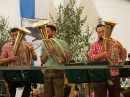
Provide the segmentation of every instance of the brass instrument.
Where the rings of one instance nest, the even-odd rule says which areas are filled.
[[[43,21],[45,22],[39,22],[34,24],[33,27],[37,27],[37,29],[38,29],[44,43],[47,49],[51,54],[54,59],[59,63],[63,63],[67,62],[68,59],[67,58],[66,54],[64,50],[58,42],[53,38],[48,38],[48,36],[46,28],[46,23],[48,22]]]
[[[108,60],[111,66],[112,65],[124,65],[126,58],[126,53],[124,53],[123,48],[123,47],[120,42],[116,40],[111,38],[111,35],[115,25],[116,25],[116,23],[111,21],[104,21],[105,25],[105,30],[103,42],[105,51],[111,52],[111,58],[109,59]],[[120,53],[117,47],[121,48]]]
[[[32,55],[29,49],[28,45],[24,44],[22,44],[22,40],[23,40],[26,34],[30,33],[30,31],[26,29],[21,27],[16,27],[19,29],[17,37],[15,41],[14,48],[13,49],[14,55],[19,56],[20,60],[19,58],[19,61],[16,62],[16,65],[19,66],[30,66],[30,65],[32,61]]]
[[[19,58],[19,61],[16,61],[16,65],[19,66],[30,66],[32,59],[32,55],[29,49],[28,45],[24,44],[22,44],[22,41],[26,34],[30,32],[30,31],[26,29],[21,27],[16,27],[19,29],[17,37],[15,41],[14,48],[13,49],[14,55],[19,56],[20,60]],[[4,85],[6,89],[6,91],[8,95],[8,97],[10,97],[9,88],[8,89],[8,85],[4,80]]]

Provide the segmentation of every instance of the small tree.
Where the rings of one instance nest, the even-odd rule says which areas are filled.
[[[82,13],[82,11],[84,7],[80,6],[76,6],[76,0],[70,0],[70,2],[65,6],[60,4],[58,10],[57,16],[57,20],[54,20],[52,16],[51,18],[57,28],[56,37],[57,37],[64,40],[68,43],[69,47],[69,52],[72,58],[73,59],[78,62],[84,61],[88,61],[88,52],[90,44],[89,40],[92,34],[93,30],[91,31],[89,31],[89,25],[86,25],[86,29],[84,32],[82,29],[85,24],[87,20],[87,16],[84,17],[84,19],[80,19],[82,18],[80,17]]]
[[[3,17],[5,16],[0,15],[0,55],[1,53],[1,49],[4,44],[10,41],[9,31],[10,29],[8,21],[8,18]]]
[[[98,20],[98,24],[103,24],[103,21],[101,17],[100,17],[96,20]]]
[[[3,45],[8,42],[10,41],[9,31],[10,29],[8,21],[8,18],[3,17],[5,16],[0,15],[0,53],[1,55],[1,50]],[[7,94],[7,89],[6,91],[7,88],[4,83],[1,82],[0,85],[0,89],[1,93],[5,94],[6,92]],[[0,80],[3,80],[2,73],[0,70]]]

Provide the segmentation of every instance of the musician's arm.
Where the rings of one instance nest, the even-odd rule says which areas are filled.
[[[32,44],[30,43],[28,43],[29,47],[30,50],[32,55],[32,59],[35,61],[37,61],[37,55]]]
[[[37,61],[37,56],[36,52],[33,51],[32,54],[32,59],[36,61]]]
[[[46,49],[45,45],[42,45],[41,50],[41,63],[44,64],[45,64],[45,63],[47,60],[50,54],[49,51],[46,50],[45,47]]]
[[[62,45],[62,49],[63,48],[67,58],[67,60],[68,62],[71,58],[68,52],[68,45],[65,41],[61,41],[64,42],[60,45]]]
[[[63,51],[65,52],[67,59],[68,62],[71,58],[67,51],[65,50]]]
[[[8,50],[7,52],[5,45],[4,47],[3,45],[2,50],[0,58],[0,64],[7,64],[13,61],[15,61],[19,60],[19,57],[18,56],[14,56],[8,57]]]
[[[110,53],[108,52],[104,52],[101,54],[99,54],[95,56],[95,61],[99,61],[103,58],[109,59],[110,55]]]
[[[106,58],[106,59],[110,57],[110,53],[108,52],[104,52],[100,54],[97,54],[97,50],[95,45],[93,43],[90,47],[90,50],[88,56],[89,54],[89,59],[91,62],[95,61],[99,61],[104,58]]]
[[[2,64],[0,65],[10,63],[12,61],[11,58],[4,58],[0,60],[0,64]]]
[[[103,59],[104,55],[102,54],[98,54],[97,56],[97,52],[96,48],[94,44],[91,44],[88,56],[89,56],[89,59],[91,62],[96,61],[100,61],[102,57]]]
[[[44,64],[45,64],[46,60],[47,62],[48,57],[47,53],[45,54],[41,57],[41,63]]]
[[[127,53],[127,49],[125,48],[122,49],[122,54],[125,55],[126,55],[126,56],[123,56],[127,58]]]
[[[0,64],[5,64],[10,63],[10,62],[19,60],[19,57],[17,56],[11,56],[13,57],[5,58],[1,58],[0,60]]]

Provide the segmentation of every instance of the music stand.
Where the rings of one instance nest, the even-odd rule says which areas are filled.
[[[40,83],[44,83],[44,76],[41,70],[2,70],[2,74],[6,82],[9,83],[21,82],[25,82]]]
[[[76,69],[70,70],[72,69],[67,69],[66,71],[65,69],[66,78],[68,79],[68,83],[75,83],[71,85],[71,88],[69,96],[70,97],[73,95],[76,83],[85,83],[87,81],[87,77],[83,77],[86,76],[86,69]],[[83,66],[86,64],[84,63],[72,63],[68,64],[65,64],[65,66]]]
[[[111,80],[110,69],[89,69],[88,73],[89,75],[89,82],[105,82],[109,80]],[[99,66],[104,65],[109,65],[109,62],[107,61],[102,61],[98,62],[91,62],[87,63],[87,65],[91,65],[95,66],[96,65],[98,66],[101,65]]]
[[[68,78],[68,82],[71,83],[89,83],[89,89],[90,87],[90,82],[108,82],[106,81],[111,80],[110,71],[109,69],[76,69],[74,70],[65,70],[66,76]],[[90,62],[86,64],[84,63],[69,64],[65,64],[65,66],[77,66],[92,65],[109,65],[109,62],[107,61],[103,61],[99,62]],[[89,90],[89,94],[90,96],[90,92]]]
[[[129,77],[130,75],[130,69],[119,69],[119,73],[120,77]],[[130,65],[130,61],[126,61],[124,65]]]
[[[79,83],[94,82],[102,82],[106,81],[111,80],[110,71],[109,69],[67,69],[69,70],[65,70],[66,76],[68,78],[68,82],[71,83]],[[92,66],[97,65],[101,65],[99,66],[104,65],[109,65],[109,62],[107,61],[102,61],[100,62],[91,62],[87,63],[87,65],[94,65]],[[86,64],[84,63],[78,63],[74,64],[65,64],[65,66],[85,66]]]
[[[44,76],[41,70],[3,70],[1,71],[5,81],[8,83],[14,83],[18,82],[22,83],[26,82],[35,83],[44,83]]]
[[[68,78],[68,82],[71,83],[84,83],[88,81],[87,77],[85,77],[86,75],[86,69],[76,69],[70,70],[72,69],[68,69],[66,70],[65,71],[66,77]],[[75,63],[71,64],[65,64],[65,66],[83,66],[86,64],[84,63]]]

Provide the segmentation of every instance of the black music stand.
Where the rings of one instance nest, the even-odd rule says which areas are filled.
[[[119,69],[120,78],[121,77],[129,77],[130,75],[130,69]],[[126,61],[124,65],[130,65],[130,61]]]
[[[44,83],[44,76],[41,70],[2,70],[2,74],[4,78],[4,80],[8,83],[22,82],[26,82],[39,83]]]

